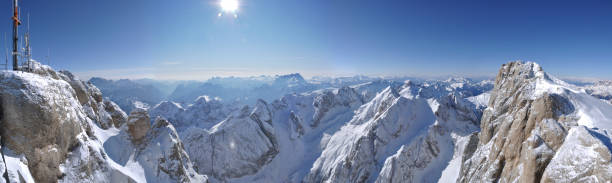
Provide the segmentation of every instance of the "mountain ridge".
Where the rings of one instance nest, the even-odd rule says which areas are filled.
[[[229,103],[218,98],[200,95],[189,103],[165,101],[148,108],[135,107],[128,114],[108,98],[93,84],[82,81],[67,71],[56,72],[50,67],[35,63],[32,73],[5,71],[0,74],[1,152],[0,173],[6,175],[0,182],[148,182],[446,182],[555,182],[572,181],[603,182],[612,180],[612,144],[610,132],[612,128],[612,105],[593,93],[606,91],[606,87],[575,86],[546,73],[538,64],[530,62],[509,62],[501,67],[494,82],[457,78],[440,81],[404,81],[374,80],[346,86],[319,88],[309,84],[299,75],[289,75],[279,80],[278,97],[271,101],[256,99],[253,104]],[[305,92],[289,92],[285,89],[294,87]]]

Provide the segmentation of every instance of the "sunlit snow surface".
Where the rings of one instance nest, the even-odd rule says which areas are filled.
[[[586,126],[590,128],[601,128],[612,129],[612,105],[602,100],[600,100],[590,95],[583,89],[565,82],[539,70],[540,68],[536,63],[534,69],[536,79],[535,85],[535,89],[531,99],[534,99],[546,93],[553,94],[557,94],[565,97],[569,100],[576,110],[575,116],[578,118],[578,124]]]

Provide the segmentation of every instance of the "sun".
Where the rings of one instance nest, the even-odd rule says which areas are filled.
[[[236,12],[238,10],[239,4],[238,0],[220,0],[220,4],[219,2],[221,9],[225,12]]]

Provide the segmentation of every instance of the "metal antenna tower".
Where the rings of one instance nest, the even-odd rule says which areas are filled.
[[[18,0],[13,0],[13,18],[12,16],[13,24],[13,54],[12,52],[13,60],[13,70],[15,71],[19,70],[18,59],[19,50],[18,49],[18,27],[21,23],[19,19],[19,15]]]
[[[48,47],[48,52],[46,57],[47,63],[50,67],[51,64],[50,63],[50,50]]]
[[[24,53],[25,53],[24,57],[25,63],[23,64],[27,65],[26,68],[29,71],[31,71],[31,56],[30,37],[30,17],[28,12],[27,17],[27,30],[25,36],[25,42]]]
[[[8,49],[9,41],[8,41],[6,33],[4,33],[3,36],[4,39],[3,40],[4,49],[5,53],[5,63],[3,64],[5,68],[3,69],[8,70],[8,63],[9,53]]]

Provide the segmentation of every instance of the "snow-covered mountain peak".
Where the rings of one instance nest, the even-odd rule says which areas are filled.
[[[270,124],[272,120],[273,115],[268,106],[267,102],[266,102],[263,100],[259,99],[255,105],[254,109],[253,110],[250,114],[252,119],[262,120],[262,121],[267,123]]]
[[[553,94],[560,94],[567,90],[574,92],[580,92],[577,87],[548,74],[543,70],[541,66],[533,62],[523,62],[517,61],[504,64],[498,73],[496,83],[500,83],[499,87],[504,87],[521,83],[519,86],[523,86],[524,95],[521,97],[527,97],[533,99],[537,98],[546,93]]]
[[[216,105],[221,104],[221,98],[216,97],[212,97],[205,95],[204,95],[196,98],[190,106],[195,105],[204,105],[209,104]]]
[[[608,129],[612,128],[612,105],[591,96],[581,90],[548,74],[537,64],[530,62],[511,62],[503,65],[497,76],[494,88],[491,93],[489,105],[483,114],[477,148],[468,149],[468,155],[463,162],[461,175],[458,181],[465,182],[471,182],[481,180],[507,182],[539,182],[543,177],[543,172],[555,172],[554,175],[546,175],[544,180],[549,181],[579,180],[588,177],[599,179],[600,175],[595,172],[587,173],[573,173],[581,170],[574,168],[583,161],[578,161],[564,173],[559,173],[559,166],[549,166],[550,160],[559,157],[566,159],[579,154],[568,154],[560,147],[566,147],[565,143],[574,143],[567,140],[573,138],[573,134],[568,136],[568,131],[572,131],[576,128],[601,128]],[[594,131],[591,136],[609,136]],[[590,138],[600,141],[610,141],[606,138]],[[556,162],[565,166],[568,162]],[[611,163],[600,165],[610,167]],[[572,158],[581,158],[577,156]]]
[[[297,73],[291,73],[293,74],[280,75],[276,76],[276,78],[275,79],[280,81],[284,80],[297,81],[304,81],[304,79],[301,74]]]
[[[298,86],[302,85],[307,83],[307,81],[303,78],[301,74],[297,73],[292,73],[294,74],[280,75],[276,76],[274,80],[274,85],[283,85],[291,87]]]
[[[589,95],[585,90],[561,80],[545,72],[538,64],[531,62],[511,62],[502,66],[496,80],[496,84],[491,96],[493,103],[489,106],[494,108],[503,106],[502,103],[508,103],[504,96],[500,98],[503,100],[495,100],[499,95],[510,96],[517,96],[523,99],[534,100],[544,97],[554,95],[564,99],[566,104],[571,106],[576,109],[569,114],[567,114],[570,118],[577,119],[577,124],[589,127],[612,128],[612,109],[609,104],[604,101],[595,98]],[[512,101],[517,99],[510,99]]]
[[[399,93],[392,87],[387,87],[382,91],[375,96],[371,101],[363,105],[356,111],[356,114],[351,122],[356,124],[364,122],[376,116],[380,116],[391,105],[400,97]]]
[[[183,109],[182,105],[178,103],[170,101],[162,101],[151,108],[161,108],[169,110],[179,109]]]

